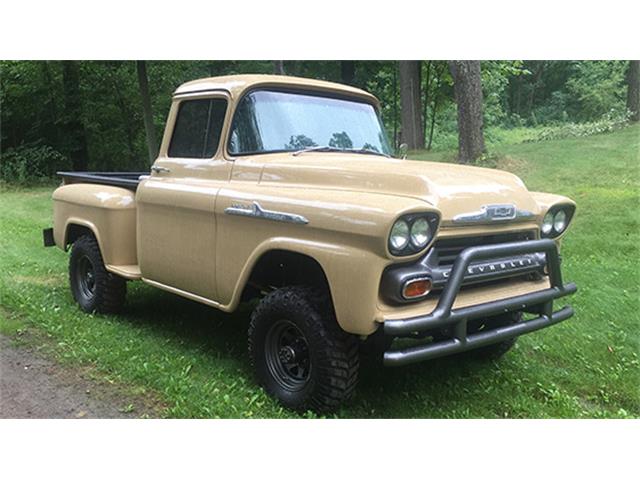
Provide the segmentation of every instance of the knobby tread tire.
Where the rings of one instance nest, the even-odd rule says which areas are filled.
[[[249,356],[260,384],[286,407],[299,411],[311,410],[320,412],[333,410],[352,397],[356,387],[359,367],[359,344],[356,337],[343,331],[336,322],[329,295],[318,289],[310,287],[293,286],[278,289],[265,296],[260,302],[252,314],[248,332],[248,346]],[[312,365],[309,382],[302,391],[293,393],[284,391],[270,375],[265,361],[265,340],[270,326],[279,319],[285,319],[294,323],[305,335],[310,351]]]
[[[98,243],[93,235],[84,235],[76,240],[73,244],[69,264],[69,280],[74,300],[78,303],[82,310],[89,313],[112,313],[120,311],[126,298],[126,280],[107,271],[105,267]],[[84,255],[88,258],[93,266],[95,278],[95,291],[92,298],[86,298],[80,291],[78,280],[78,262]]]

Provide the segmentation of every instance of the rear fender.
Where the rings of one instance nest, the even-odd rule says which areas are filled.
[[[111,186],[88,184],[71,184],[57,188],[53,194],[54,226],[54,239],[57,246],[65,251],[74,239],[71,235],[73,225],[89,229],[97,239],[104,261],[106,265],[137,265],[136,242],[136,219],[135,194],[127,189]]]

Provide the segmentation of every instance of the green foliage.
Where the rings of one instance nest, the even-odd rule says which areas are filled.
[[[400,102],[397,84],[399,83],[397,68],[394,62],[385,62],[389,65],[382,65],[376,71],[372,72],[371,77],[367,79],[363,87],[377,97],[381,102],[381,117],[386,129],[387,135],[390,140],[391,145],[395,147],[394,138],[394,133],[399,129],[400,121]]]
[[[60,68],[53,68],[50,62],[32,62],[0,61],[0,142],[3,151],[13,147],[28,144],[47,144],[64,153],[61,148],[56,148],[59,144],[57,126],[63,121],[61,73]]]
[[[616,113],[623,113],[625,109],[626,87],[624,76],[628,61],[525,61],[521,66],[528,74],[517,76],[511,75],[508,80],[509,84],[505,93],[508,115],[505,125],[527,126],[548,125],[554,123],[571,122],[575,123],[595,121],[612,110]]]
[[[622,113],[626,111],[626,93],[625,74],[628,62],[624,61],[600,61],[596,62],[576,62],[573,66],[573,71],[566,84],[567,100],[570,118],[580,121],[589,121],[602,116],[612,111],[616,113]]]
[[[88,151],[88,168],[95,170],[145,170],[148,166],[141,101],[137,81],[135,63],[131,61],[79,61],[79,115],[67,114],[69,100],[64,83],[62,62],[0,61],[0,142],[4,151],[27,145],[47,146],[67,157],[78,159],[72,154],[80,137],[85,137]],[[486,144],[501,143],[506,137],[547,138],[570,135],[577,131],[599,131],[604,114],[616,117],[625,113],[625,91],[624,72],[628,62],[620,61],[482,61],[482,74]],[[162,134],[171,102],[171,94],[183,82],[204,77],[243,73],[273,73],[272,61],[147,61],[154,124],[158,138]],[[423,118],[425,138],[429,139],[433,122],[432,149],[441,151],[457,148],[457,116],[451,77],[447,61],[422,61]],[[381,101],[381,114],[390,139],[401,131],[397,61],[356,61],[354,85],[372,92]],[[284,61],[286,74],[342,82],[340,61]],[[68,131],[76,116],[80,117],[81,131]],[[549,132],[540,137],[538,129],[552,127]],[[529,127],[533,130],[524,134],[522,127]],[[512,136],[504,127],[515,130]],[[555,127],[567,123],[566,129]],[[591,126],[579,127],[582,122]]]
[[[511,79],[524,75],[530,75],[530,72],[524,68],[523,61],[485,61],[481,63],[482,73],[482,82],[484,101],[484,120],[487,125],[501,125],[505,123],[508,115],[508,98],[505,93]]]
[[[579,123],[564,123],[557,125],[546,127],[538,131],[535,137],[528,139],[528,141],[537,141],[581,137],[610,132],[627,126],[630,115],[628,111],[622,114],[611,111],[604,115],[598,120],[593,122]]]
[[[43,146],[22,146],[10,149],[0,154],[0,180],[23,185],[44,181],[53,177],[58,170],[68,170],[71,166],[69,160],[50,146],[45,145]]]

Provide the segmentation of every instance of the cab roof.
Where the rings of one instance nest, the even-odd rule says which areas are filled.
[[[299,89],[327,92],[356,97],[379,106],[377,98],[366,91],[353,87],[337,83],[300,77],[276,75],[249,74],[251,75],[231,75],[205,78],[187,82],[181,85],[175,90],[174,95],[180,95],[218,90],[227,91],[234,100],[240,98],[245,91],[258,87],[277,87],[282,88],[291,87]]]

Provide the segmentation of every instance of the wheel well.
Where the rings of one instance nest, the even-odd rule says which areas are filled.
[[[298,285],[307,285],[325,289],[330,294],[328,281],[320,264],[311,257],[300,253],[283,250],[272,250],[262,255],[253,268],[251,275],[248,281],[243,294],[243,301],[259,295],[261,292],[268,291],[285,286]]]
[[[79,238],[85,235],[89,235],[94,236],[93,232],[89,227],[81,225],[75,224],[70,224],[67,228],[65,244],[65,247],[72,244]]]

